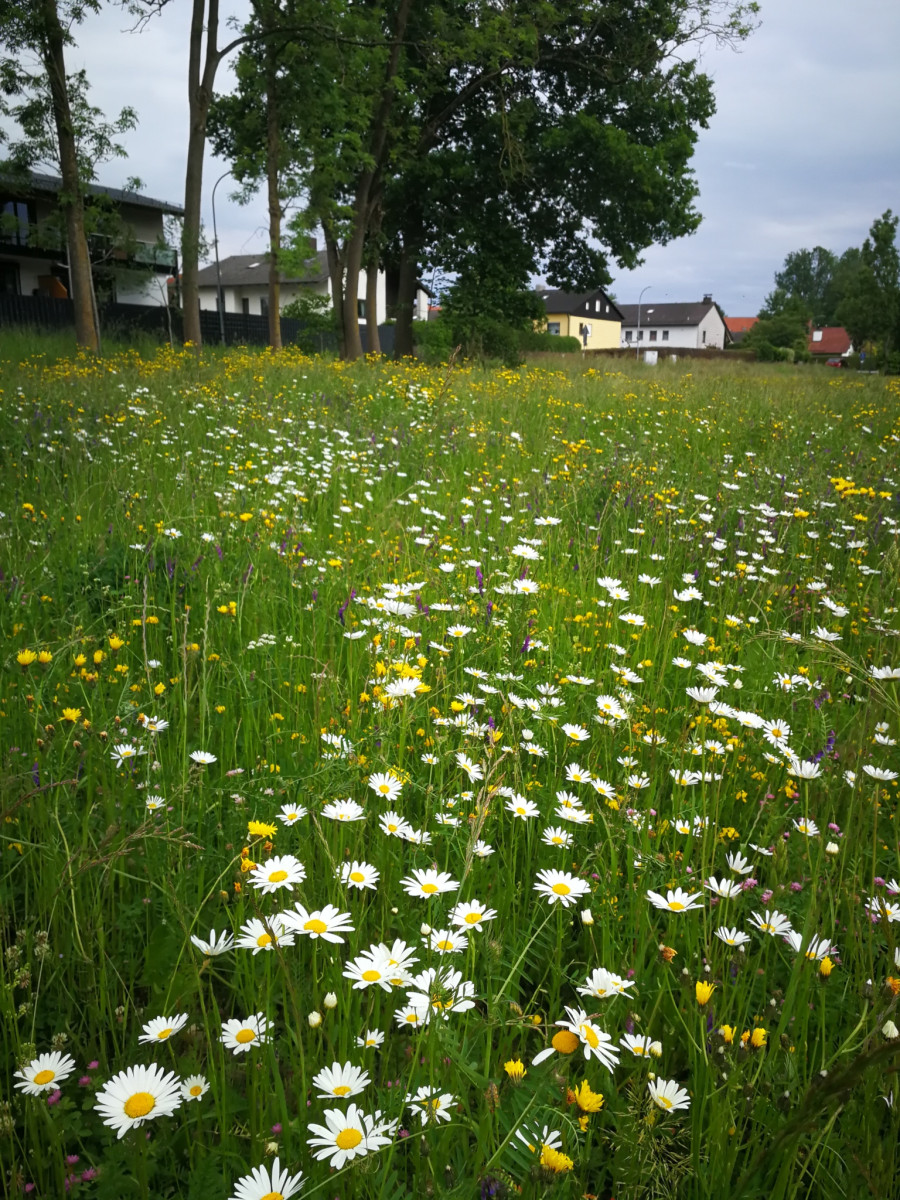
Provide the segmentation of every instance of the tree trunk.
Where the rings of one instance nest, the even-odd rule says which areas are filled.
[[[70,290],[74,308],[76,339],[78,346],[99,354],[99,331],[93,295],[90,257],[85,230],[83,201],[75,138],[69,101],[64,54],[64,34],[58,15],[56,0],[41,0],[44,37],[42,56],[49,83],[53,114],[59,148],[62,188],[58,199],[65,215]]]
[[[280,310],[280,261],[282,212],[278,184],[278,169],[280,158],[280,128],[278,114],[276,87],[276,52],[274,42],[270,40],[266,46],[266,96],[267,130],[266,162],[270,243],[268,274],[268,320],[269,342],[273,349],[280,350],[282,346]]]
[[[185,210],[182,235],[182,273],[185,341],[190,341],[199,350],[202,343],[200,320],[198,275],[201,226],[203,168],[207,121],[215,74],[219,59],[217,40],[219,2],[215,0],[208,0],[193,0],[190,37],[188,93],[189,105],[189,131],[185,178]],[[206,36],[205,53],[203,45],[204,29]]]
[[[417,260],[405,243],[401,250],[399,265],[398,292],[397,296],[394,357],[398,359],[405,357],[411,357],[414,353],[413,332],[412,327],[417,287]]]
[[[365,255],[366,285],[365,310],[368,354],[381,354],[378,313],[378,277],[380,261],[380,236],[382,219],[380,203],[376,208],[371,220]]]
[[[358,287],[370,210],[369,197],[373,174],[366,170],[359,181],[354,202],[354,226],[345,248],[343,317],[344,347],[342,357],[352,361],[362,356],[363,351],[359,328],[358,309]]]
[[[340,248],[336,238],[328,223],[323,222],[323,228],[331,289],[332,302],[338,334],[339,349],[339,355],[342,359],[346,357],[346,348],[344,330],[344,296],[343,263]]]

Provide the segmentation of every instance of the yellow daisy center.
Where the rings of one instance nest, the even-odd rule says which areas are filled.
[[[685,906],[682,902],[673,900],[669,902],[668,907],[673,911],[680,911],[684,910]]]
[[[406,1015],[405,1020],[409,1023],[417,1023],[419,1019],[418,1014],[414,1012],[412,1012]]]
[[[356,883],[360,883],[365,881],[365,876],[363,872],[358,871],[354,871],[350,873],[349,878],[352,882]]]
[[[160,1031],[156,1035],[159,1040],[164,1040],[168,1038],[171,1034],[173,1032],[172,1027],[168,1027]]]
[[[553,884],[551,890],[555,893],[562,896],[570,894],[571,888],[565,883],[560,882]]]
[[[272,1191],[262,1196],[259,1200],[285,1200],[282,1192]]]
[[[596,1048],[598,1045],[600,1040],[598,1036],[590,1026],[584,1024],[580,1026],[580,1030],[585,1040],[591,1048]]]
[[[147,1116],[154,1108],[156,1104],[156,1100],[154,1096],[147,1092],[138,1092],[130,1096],[124,1105],[124,1111],[127,1116],[132,1119],[138,1119]]]
[[[378,981],[381,977],[381,973],[374,969],[368,969],[362,973],[361,978],[367,982],[373,982]]]
[[[658,1104],[667,1109],[672,1109],[672,1101],[667,1097],[663,1095],[658,1095],[656,1099]]]
[[[422,891],[428,894],[433,894],[437,892],[438,888],[436,884],[430,882],[422,885]]]
[[[337,1096],[346,1096],[352,1091],[349,1085],[339,1085],[333,1088],[333,1094]]]
[[[437,949],[448,951],[454,949],[454,944],[451,940],[447,939],[443,939],[437,943]]]
[[[45,1069],[35,1074],[32,1081],[35,1085],[42,1086],[52,1081],[55,1077],[55,1072],[49,1069]]]
[[[286,814],[287,820],[295,820],[298,818],[298,814],[295,812],[291,812]]]
[[[381,783],[378,788],[379,792],[382,794],[388,794],[391,789],[389,785],[385,783]]]
[[[303,925],[304,930],[319,934],[326,932],[328,928],[327,924],[323,921],[316,918],[312,918]]]
[[[561,1030],[555,1034],[551,1040],[551,1044],[556,1051],[563,1054],[572,1054],[579,1044],[578,1039],[575,1034],[568,1030]]]
[[[270,944],[273,940],[270,934],[264,933],[257,938],[256,946],[264,947]]]
[[[235,1040],[241,1044],[246,1044],[251,1042],[256,1039],[256,1034],[254,1030],[250,1028],[243,1028],[236,1033]]]
[[[551,840],[552,840],[553,844],[560,844],[563,842],[563,838],[558,835],[554,835]]]
[[[477,912],[470,912],[465,915],[465,923],[472,925],[478,924],[481,918],[481,914]]]
[[[288,871],[281,869],[274,872],[269,875],[269,882],[274,883],[282,882],[288,878]]]
[[[354,1128],[346,1128],[337,1135],[335,1142],[339,1149],[344,1150],[354,1149],[363,1140],[361,1132]]]
[[[396,832],[399,827],[395,824],[389,823],[387,827],[388,831],[392,833]]]
[[[198,1097],[202,1095],[203,1089],[201,1085],[197,1084],[191,1086],[189,1090],[191,1097]]]

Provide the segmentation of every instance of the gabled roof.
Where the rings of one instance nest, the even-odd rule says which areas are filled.
[[[685,327],[698,326],[712,310],[718,313],[717,305],[711,301],[680,303],[646,303],[639,306],[634,304],[619,305],[623,316],[623,323],[626,327],[637,326],[639,307],[642,327],[656,326]]]
[[[4,188],[23,196],[56,196],[62,189],[62,179],[57,176],[34,172],[29,172],[24,176],[8,173],[0,173],[0,188]],[[137,192],[94,184],[86,184],[85,191],[88,195],[99,196],[107,196],[117,204],[126,204],[143,207],[169,215],[184,216],[184,210],[182,206],[149,197]]]
[[[610,314],[622,319],[622,312],[601,288],[585,292],[572,293],[561,290],[547,289],[539,290],[537,294],[543,300],[547,314],[595,315],[594,302],[599,299],[610,306]]]
[[[745,333],[751,329],[757,322],[759,317],[725,317],[725,325],[732,334],[741,333]]]
[[[823,327],[810,330],[808,338],[808,351],[815,355],[829,355],[840,356],[850,353],[852,349],[851,340],[846,330],[842,327]],[[815,340],[816,333],[822,335],[819,340]]]
[[[219,261],[222,287],[247,286],[265,286],[268,282],[268,252],[247,255],[233,255]],[[324,282],[329,277],[326,251],[320,250],[305,263],[309,270],[303,274],[280,274],[281,283],[295,283],[312,284]],[[217,287],[217,269],[214,263],[200,270],[198,274],[198,286]]]

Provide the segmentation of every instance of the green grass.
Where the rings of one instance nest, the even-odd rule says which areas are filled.
[[[68,356],[62,343],[3,342],[0,500],[2,1042],[7,1068],[1,1157],[4,1196],[81,1194],[90,1197],[225,1197],[260,1163],[305,1172],[302,1195],[387,1200],[400,1196],[843,1197],[898,1195],[898,1005],[897,680],[872,671],[900,665],[897,647],[900,393],[895,380],[738,363],[570,365],[500,371],[310,360],[295,353],[118,351],[97,362]],[[204,1095],[117,1137],[95,1106],[116,1073],[149,1065],[209,1081]],[[383,1134],[337,1172],[313,1157],[310,1128],[357,1104]],[[209,957],[190,941],[211,931],[269,939],[294,904],[304,906],[291,939]],[[401,940],[417,962],[378,966],[392,983],[356,988],[344,971],[368,949]],[[40,1095],[24,1095],[13,1075],[53,1049],[72,1056],[72,1074]],[[271,1037],[236,1055],[221,1042],[223,1022],[262,1013]],[[359,1095],[323,1098],[312,1077],[346,1062],[370,1075]],[[253,881],[275,854],[303,863],[304,879],[266,895]],[[569,1009],[584,1008],[576,1051],[535,1062]],[[425,899],[408,894],[402,881],[433,868],[458,886]],[[455,904],[477,900],[497,915],[462,933],[450,921]],[[688,1106],[667,1111],[650,1096],[653,1078],[684,1088]],[[685,912],[656,908],[647,895],[681,887],[699,898]],[[788,918],[800,948],[753,925],[767,909]],[[313,937],[326,904],[347,916],[338,942]],[[170,1039],[139,1043],[146,1022],[186,1016]],[[559,870],[568,906],[534,889],[545,870]],[[439,1119],[424,1120],[407,1102],[421,1088],[438,1100]],[[378,871],[374,890],[341,881],[355,861]],[[241,1200],[290,1192],[269,1177],[241,1192]],[[381,772],[403,784],[391,803],[368,783]],[[604,1104],[584,1113],[572,1094],[585,1080]],[[742,885],[733,899],[712,896],[710,877]],[[578,994],[599,967],[610,996]],[[408,837],[382,832],[386,811],[397,811]],[[742,949],[715,936],[722,925],[750,936]],[[425,991],[435,1007],[409,1010],[408,994]],[[816,778],[791,775],[788,748]],[[385,1035],[379,1048],[357,1045],[368,1030]],[[620,1059],[589,1054],[599,1036]],[[624,1036],[647,1038],[640,1055],[622,1045]],[[350,799],[361,819],[332,819]]]

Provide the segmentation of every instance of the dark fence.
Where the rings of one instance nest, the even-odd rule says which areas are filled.
[[[178,341],[183,341],[183,317],[180,309],[158,306],[110,303],[100,306],[100,329],[105,336],[123,340],[137,332],[168,341],[170,335]],[[74,325],[74,308],[71,300],[46,297],[0,294],[0,327],[19,326],[42,331],[72,329]],[[223,313],[225,343],[229,345],[268,345],[268,317],[239,313]],[[281,317],[282,340],[285,345],[296,344],[315,352],[338,352],[337,335],[308,330],[299,320]],[[223,341],[218,311],[200,310],[201,335],[205,345],[215,345]],[[392,354],[394,347],[394,325],[380,325],[379,331],[381,353]],[[360,329],[364,352],[368,349],[367,329],[363,324]]]

